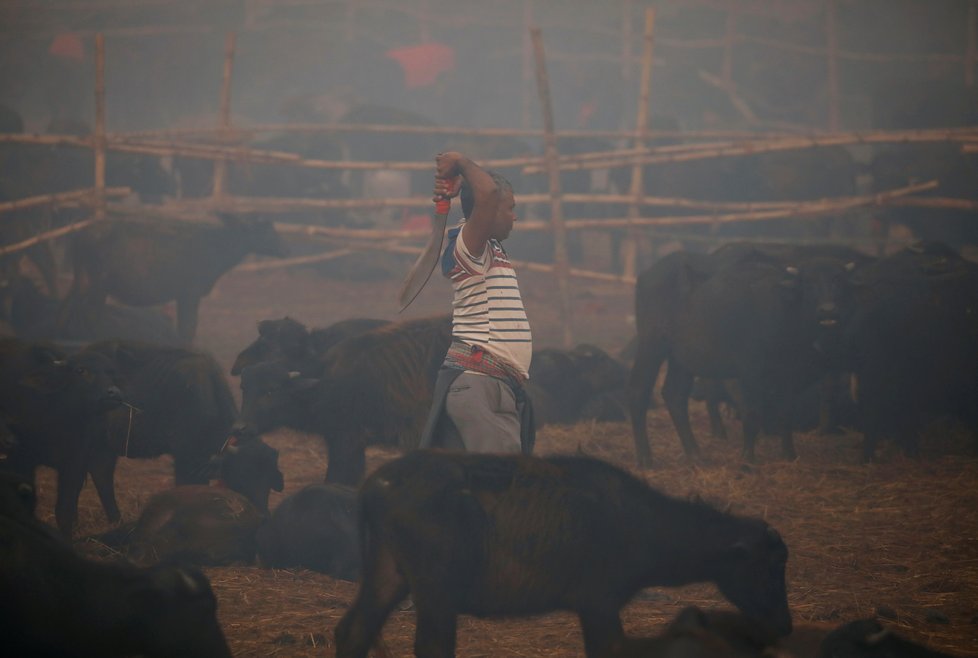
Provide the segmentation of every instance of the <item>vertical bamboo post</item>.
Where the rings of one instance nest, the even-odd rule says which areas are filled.
[[[655,12],[653,8],[647,8],[645,14],[639,98],[636,120],[636,147],[645,146],[649,120],[650,87],[653,59],[653,37]],[[637,261],[637,250],[640,233],[635,227],[630,227],[622,248],[623,276],[632,278],[636,277]],[[633,199],[628,208],[627,219],[632,222],[640,216],[640,201],[643,195],[644,166],[638,163],[632,167],[631,176],[630,195]]]
[[[722,67],[721,76],[726,88],[730,90],[733,80],[733,55],[736,26],[736,12],[734,4],[734,0],[727,0],[727,7],[724,40]]]
[[[966,49],[964,63],[964,77],[966,87],[973,87],[975,84],[975,76],[976,56],[978,56],[978,38],[976,38],[976,8],[976,0],[970,0],[968,7],[966,23]]]
[[[94,162],[94,216],[96,220],[104,220],[106,213],[106,198],[105,193],[106,179],[105,175],[106,163],[106,112],[105,89],[105,61],[104,34],[98,33],[95,37],[95,62],[96,66],[95,97]]]
[[[230,134],[231,122],[231,85],[236,38],[234,31],[227,33],[225,41],[224,56],[224,66],[223,70],[219,120],[220,134],[220,141],[225,144]],[[226,159],[217,159],[214,164],[214,170],[212,196],[216,199],[223,198],[225,194],[226,183],[227,163]]]
[[[828,0],[826,10],[825,25],[827,44],[827,71],[828,101],[828,127],[830,131],[835,132],[839,130],[839,97],[837,55],[838,46],[836,24],[836,0]]]
[[[531,129],[531,110],[530,91],[533,79],[533,46],[531,42],[530,32],[533,21],[532,0],[524,0],[522,18],[522,89],[521,99],[522,103],[521,127],[525,130]]]
[[[536,77],[541,106],[544,131],[545,159],[548,176],[551,214],[550,221],[554,239],[554,263],[558,286],[560,319],[564,329],[563,342],[566,348],[572,347],[574,341],[569,290],[569,269],[565,227],[562,214],[560,184],[560,174],[558,166],[558,156],[548,75],[546,70],[541,28],[535,27],[530,30],[536,66]]]

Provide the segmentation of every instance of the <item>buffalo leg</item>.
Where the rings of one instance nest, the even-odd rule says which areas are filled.
[[[654,385],[664,356],[651,343],[655,341],[639,336],[637,351],[630,375],[628,390],[629,409],[638,466],[646,468],[651,465],[652,459],[647,430],[647,414]]]
[[[579,616],[584,639],[586,657],[591,658],[606,655],[610,647],[624,638],[624,632],[618,612],[598,611],[580,611]]]
[[[87,472],[84,461],[80,459],[67,459],[58,467],[57,490],[55,509],[56,524],[64,537],[70,540],[77,516],[78,499],[84,484]]]
[[[669,361],[665,382],[662,389],[662,396],[681,442],[685,454],[691,457],[699,454],[698,446],[692,432],[689,417],[688,402],[694,379],[693,375],[677,364],[673,360]]]
[[[114,491],[114,474],[117,458],[111,451],[96,451],[89,459],[88,471],[91,476],[102,506],[107,518],[110,523],[117,523],[121,518]]]
[[[440,599],[443,598],[435,593],[433,597],[424,592],[414,592],[413,596],[417,619],[415,642],[415,656],[425,658],[452,658],[455,654],[455,650],[457,630],[457,615],[453,607]]]
[[[395,606],[407,596],[409,589],[407,583],[399,573],[392,555],[387,551],[372,545],[366,549],[368,553],[359,590],[353,604],[337,625],[334,632],[337,658],[366,658],[369,649],[378,639],[383,625]]]
[[[366,466],[364,441],[359,438],[353,438],[344,433],[336,435],[328,443],[328,461],[325,483],[341,484],[355,487],[359,484],[365,473]]]

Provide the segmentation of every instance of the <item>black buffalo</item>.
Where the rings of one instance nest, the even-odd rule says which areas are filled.
[[[651,463],[646,424],[646,415],[652,388],[663,360],[669,364],[662,394],[686,454],[695,456],[699,451],[688,420],[688,400],[696,376],[714,379],[738,379],[743,395],[744,458],[754,460],[754,443],[763,423],[780,433],[785,458],[795,458],[790,415],[794,394],[832,370],[831,355],[836,348],[838,329],[850,302],[849,276],[856,265],[853,261],[802,252],[790,261],[749,247],[707,256],[681,252],[668,256],[641,274],[636,286],[637,351],[629,383],[629,403],[638,463],[644,467]]]
[[[228,458],[239,462],[230,470],[248,473],[231,484],[260,508],[267,508],[268,489],[282,490],[282,477],[277,467],[277,452],[246,433],[237,439],[230,439],[238,417],[237,407],[221,368],[210,355],[181,348],[152,345],[128,341],[106,341],[90,345],[84,352],[102,355],[112,360],[127,391],[130,406],[113,411],[107,418],[102,439],[94,443],[89,461],[89,469],[108,519],[118,521],[119,513],[114,494],[114,470],[118,457],[151,458],[166,454],[173,455],[175,484],[206,484],[213,474],[212,458],[230,447]]]
[[[258,323],[258,337],[237,355],[230,371],[232,375],[240,375],[244,368],[259,363],[271,361],[280,361],[291,370],[314,376],[322,373],[322,357],[333,345],[345,339],[391,323],[386,320],[359,318],[343,320],[323,328],[308,329],[304,324],[287,316],[282,318],[263,320]]]
[[[872,460],[878,440],[883,437],[895,438],[909,454],[917,454],[919,434],[929,422],[943,416],[954,416],[978,435],[978,267],[942,244],[919,244],[863,268],[855,280],[856,309],[845,330],[845,349],[855,380],[859,429],[864,433],[862,459]]]
[[[33,481],[37,466],[46,465],[58,470],[55,514],[58,526],[63,534],[70,536],[77,516],[77,500],[85,481],[89,453],[99,428],[104,427],[105,414],[122,403],[123,394],[117,386],[113,361],[100,354],[82,353],[69,356],[50,345],[7,338],[0,341],[0,420],[10,437],[5,468]]]
[[[262,565],[271,568],[289,568],[302,567],[328,574],[341,579],[353,581],[358,579],[360,571],[360,558],[356,490],[342,485],[317,484],[308,486],[283,500],[276,508],[268,521],[257,532],[258,555]]]
[[[410,593],[417,613],[416,655],[454,656],[457,617],[460,613],[484,617],[535,615],[555,610],[572,611],[580,618],[587,656],[598,656],[624,637],[619,611],[641,588],[712,581],[737,608],[783,635],[792,631],[784,575],[788,552],[779,534],[762,520],[734,517],[705,505],[667,497],[617,467],[590,458],[481,455],[418,450],[378,468],[360,488],[363,575],[357,598],[335,629],[338,658],[365,657],[392,608]]]
[[[177,334],[185,344],[191,343],[196,331],[199,303],[211,290],[219,278],[251,253],[275,257],[284,255],[283,244],[272,223],[264,220],[245,219],[224,215],[219,226],[181,222],[111,221],[78,235],[72,247],[75,270],[74,283],[66,304],[102,305],[108,295],[126,305],[149,306],[175,301],[177,308]]]
[[[124,553],[130,561],[145,566],[162,562],[211,566],[253,563],[256,551],[255,534],[267,516],[241,494],[223,487],[196,485],[184,485],[160,492],[151,497],[141,511],[137,521],[123,525],[95,538],[101,543]]]
[[[431,404],[434,382],[451,340],[451,316],[442,316],[402,322],[378,328],[337,343],[322,359],[322,375],[317,377],[304,376],[278,361],[258,364],[243,370],[241,378],[243,420],[261,434],[283,426],[322,436],[328,445],[329,460],[326,482],[351,485],[357,485],[365,472],[365,449],[367,445],[386,445],[407,448],[416,447]]]
[[[596,346],[582,343],[571,350],[547,348],[534,351],[526,388],[534,404],[534,416],[538,426],[550,423],[571,423],[581,420],[594,419],[606,421],[619,421],[627,418],[624,400],[624,391],[628,376],[628,368]]]
[[[230,653],[216,616],[216,601],[207,578],[199,571],[173,568],[141,569],[128,565],[93,562],[76,555],[69,546],[50,534],[39,520],[8,514],[6,504],[0,504],[0,589],[0,617],[3,621],[5,652],[13,656],[122,656],[143,655],[155,658],[230,658]]]

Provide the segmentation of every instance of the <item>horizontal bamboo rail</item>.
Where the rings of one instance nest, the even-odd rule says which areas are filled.
[[[229,197],[218,199],[208,197],[170,202],[161,206],[163,213],[172,216],[191,212],[200,215],[217,212],[252,214],[334,209],[429,208],[432,201],[426,197],[381,198],[373,199],[327,199],[256,197]],[[808,204],[828,203],[840,207],[880,203],[885,199],[931,190],[938,186],[936,180],[869,195],[825,199],[803,202],[796,201],[762,202],[715,202],[692,199],[645,196],[640,198],[639,205],[650,207],[670,207],[717,211],[741,211],[748,214],[759,211],[782,211],[803,208]],[[581,194],[570,193],[561,195],[561,203],[595,203],[628,204],[635,200],[627,194]],[[516,202],[521,205],[539,205],[551,202],[548,194],[516,195]],[[123,214],[133,206],[119,206],[114,211]]]
[[[87,219],[56,229],[39,234],[23,241],[0,247],[0,256],[21,251],[42,242],[54,239],[86,228],[99,221],[94,216]]]
[[[93,202],[95,192],[93,188],[84,189],[34,196],[0,203],[0,214],[39,206],[50,205],[58,207],[75,204],[79,202]],[[105,197],[123,197],[129,195],[132,191],[127,187],[114,187],[105,189]]]

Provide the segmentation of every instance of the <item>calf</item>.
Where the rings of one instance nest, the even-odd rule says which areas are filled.
[[[20,519],[4,513],[0,515],[0,577],[0,617],[3,621],[5,653],[14,656],[122,656],[142,655],[154,658],[219,658],[231,656],[216,616],[216,601],[207,578],[199,571],[173,568],[141,569],[128,565],[91,562],[75,554],[69,546],[49,534],[41,523],[32,518]]]
[[[357,525],[356,491],[345,485],[311,485],[288,497],[278,505],[268,522],[259,529],[257,534],[258,554],[263,566],[271,568],[303,567],[331,575],[337,578],[353,581],[358,579],[360,571],[360,555]]]
[[[284,426],[320,435],[327,443],[329,455],[326,482],[357,485],[365,472],[365,449],[367,445],[389,445],[407,448],[416,447],[431,404],[434,381],[451,339],[451,316],[440,316],[385,326],[339,342],[323,357],[323,374],[318,377],[306,377],[288,369],[284,362],[262,363],[245,369],[241,375],[242,419],[261,434]]]
[[[239,415],[231,391],[219,365],[210,355],[181,348],[151,345],[127,341],[107,341],[91,345],[83,352],[101,355],[112,359],[126,388],[131,407],[114,411],[106,419],[103,438],[92,446],[89,469],[107,515],[112,522],[120,519],[114,493],[114,470],[119,455],[134,458],[154,458],[164,454],[173,454],[175,484],[205,484],[212,478],[212,458],[230,445],[239,470],[250,470],[255,474],[229,482],[230,486],[241,490],[260,508],[267,508],[268,487],[281,491],[283,479],[277,467],[277,454],[272,448],[244,447],[261,439],[242,440],[237,446],[228,441]]]
[[[38,465],[52,466],[58,473],[55,512],[58,527],[65,536],[70,536],[77,516],[77,501],[85,480],[90,449],[100,428],[104,427],[104,415],[122,402],[122,394],[116,384],[114,362],[99,353],[81,353],[69,356],[49,345],[8,338],[0,340],[0,420],[9,435],[5,468],[26,478],[33,484],[35,471]]]
[[[146,565],[162,562],[214,566],[252,563],[255,555],[255,533],[266,518],[265,514],[240,494],[225,488],[199,485],[187,485],[176,487],[156,494],[145,504],[137,521],[117,528],[97,537],[100,542],[115,549],[123,550],[129,559],[137,564]]]
[[[182,342],[189,345],[195,336],[200,300],[209,293],[218,279],[250,253],[269,256],[283,256],[284,247],[271,222],[260,220],[244,220],[231,216],[222,216],[220,226],[176,222],[167,224],[132,221],[104,223],[78,236],[73,246],[75,277],[71,293],[65,303],[67,308],[76,303],[103,305],[108,294],[127,306],[146,306],[175,301],[177,306],[177,333]]]
[[[615,403],[615,397],[624,398],[624,389],[628,374],[627,367],[596,346],[582,343],[572,350],[548,348],[534,351],[527,387],[534,404],[534,415],[538,425],[553,423],[571,423],[581,420],[595,418],[599,420],[625,420],[624,405]]]
[[[457,615],[468,614],[483,617],[534,615],[556,610],[574,611],[580,618],[587,656],[598,656],[624,637],[619,612],[635,593],[646,587],[711,582],[742,612],[786,635],[792,628],[784,577],[788,552],[779,534],[761,520],[735,517],[705,505],[671,498],[648,487],[646,483],[607,463],[584,457],[535,457],[445,453],[421,450],[381,466],[365,482],[360,491],[363,574],[355,602],[336,627],[337,657],[365,656],[393,607],[410,593],[417,611],[416,656],[454,656]]]

